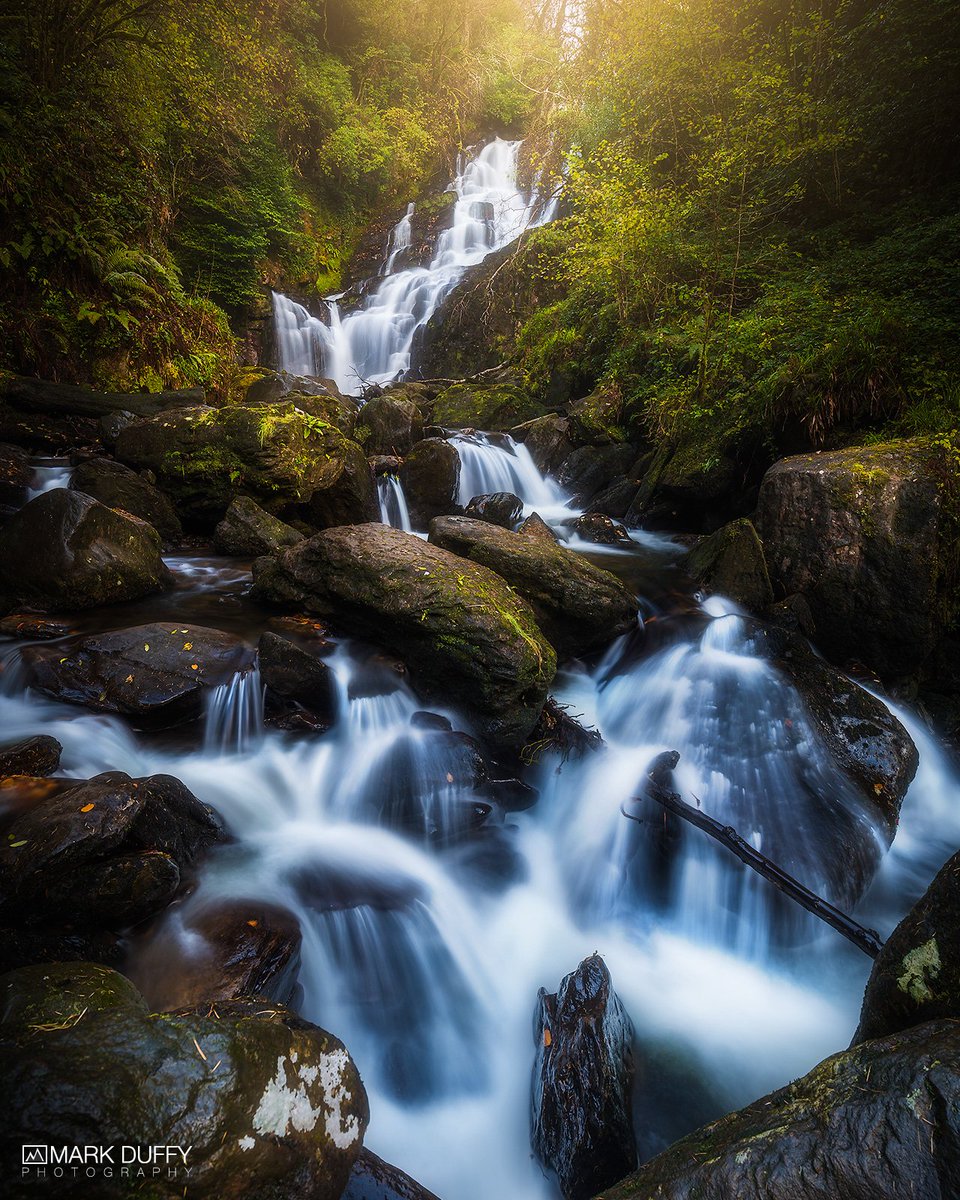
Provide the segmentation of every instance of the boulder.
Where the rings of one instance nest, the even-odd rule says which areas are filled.
[[[121,510],[141,519],[154,527],[166,543],[178,543],[182,538],[182,527],[170,499],[146,479],[122,464],[108,458],[92,458],[78,465],[74,472],[71,484],[73,489],[93,497],[110,508]]]
[[[631,1111],[633,1068],[633,1026],[613,988],[607,967],[599,956],[594,954],[563,980],[556,995],[540,990],[534,1025],[536,1053],[533,1076],[531,1141],[535,1154],[547,1170],[555,1174],[564,1200],[588,1200],[603,1188],[625,1177],[638,1163]]]
[[[569,419],[556,414],[548,414],[528,423],[520,429],[515,428],[512,432],[518,439],[523,441],[540,473],[554,474],[575,449],[574,436]]]
[[[332,724],[336,716],[338,704],[338,692],[335,677],[330,668],[315,655],[288,639],[270,631],[266,631],[261,635],[258,645],[258,660],[261,679],[267,690],[268,705],[274,700],[302,706],[318,716],[327,724]]]
[[[62,746],[56,739],[48,735],[39,735],[0,747],[0,777],[22,776],[44,777],[52,774],[59,768]]]
[[[555,531],[535,512],[522,522],[517,531],[525,537],[550,540],[557,544],[559,538]]]
[[[218,553],[243,557],[255,557],[273,552],[302,540],[303,535],[282,521],[266,512],[249,496],[238,496],[232,500],[222,521],[217,525],[214,537],[215,547]]]
[[[435,516],[444,515],[456,510],[461,466],[459,454],[454,446],[443,438],[428,438],[419,442],[403,464],[400,477],[414,526],[423,529]]]
[[[523,501],[513,493],[499,492],[473,497],[464,509],[464,515],[469,518],[486,521],[510,530],[520,521],[523,509]]]
[[[542,630],[561,658],[576,655],[606,644],[636,625],[637,609],[635,598],[620,580],[551,540],[511,532],[485,522],[462,517],[441,517],[430,523],[429,542],[495,571],[531,605]]]
[[[316,491],[303,511],[307,523],[316,528],[328,528],[332,526],[379,520],[379,502],[374,473],[362,451],[352,443],[348,443],[351,452],[343,454],[343,468],[337,480],[328,487]]]
[[[389,455],[404,457],[423,436],[423,417],[416,403],[402,395],[394,396],[388,394],[372,399],[365,403],[358,416],[356,438],[368,456]]]
[[[43,612],[62,612],[136,599],[171,587],[174,579],[162,560],[160,539],[154,528],[137,518],[113,510],[84,494],[59,488],[39,496],[18,511],[0,531],[0,588],[8,595]]]
[[[150,717],[169,723],[197,716],[201,711],[203,690],[227,682],[253,665],[254,651],[237,636],[201,626],[174,626],[164,622],[83,637],[71,646],[39,647],[23,651],[31,686],[59,700],[86,706],[95,710]]]
[[[213,530],[237,494],[250,495],[270,513],[279,514],[308,505],[320,494],[338,485],[346,472],[361,476],[369,471],[363,451],[328,420],[315,416],[290,399],[274,403],[220,408],[198,407],[169,411],[153,419],[139,421],[121,431],[116,441],[116,458],[130,465],[154,471],[160,487],[173,499],[183,522],[192,529]],[[354,519],[364,519],[365,511]]]
[[[543,411],[542,406],[508,374],[499,379],[467,380],[445,388],[433,401],[429,410],[431,422],[446,429],[472,428],[488,430],[501,430],[539,417]]]
[[[569,493],[576,504],[587,506],[595,495],[609,486],[614,479],[622,476],[636,459],[637,449],[631,445],[614,444],[601,446],[591,445],[580,446],[566,457],[557,469],[556,476],[559,483]]]
[[[280,1004],[289,1004],[295,991],[300,964],[301,932],[297,917],[287,909],[256,899],[227,898],[214,900],[191,900],[164,918],[143,943],[135,945],[126,973],[138,985],[152,1011],[167,1011],[258,995]]]
[[[932,652],[945,625],[956,610],[955,554],[957,466],[953,452],[929,440],[921,439],[793,457],[774,464],[762,481],[755,519],[774,581],[787,594],[802,593],[809,603],[816,623],[819,648],[840,662],[855,658],[887,678],[915,673]]]
[[[603,1194],[601,1200],[825,1200],[902,1200],[909,1196],[939,1198],[960,1194],[960,1163],[955,1149],[960,1139],[960,1022],[942,1021],[925,1024],[890,1037],[867,1042],[824,1061],[803,1078],[684,1138]]]
[[[178,889],[183,871],[223,834],[218,819],[179,781],[167,775],[135,779],[121,772],[107,773],[45,797],[13,814],[6,843],[0,843],[0,920],[18,913],[27,925],[53,921],[82,927],[119,928],[135,923],[166,906]]]
[[[659,529],[682,529],[708,533],[713,532],[732,517],[741,515],[752,507],[747,498],[755,494],[755,485],[739,467],[731,447],[729,454],[716,443],[707,448],[696,443],[664,442],[652,456],[645,456],[633,466],[629,474],[641,476],[638,490],[625,516],[627,524]]]
[[[882,1038],[923,1023],[946,1018],[960,1021],[960,853],[956,853],[943,867],[926,892],[889,937],[875,961],[866,987],[855,1044],[875,1038]]]
[[[687,572],[700,589],[710,594],[720,594],[755,612],[765,610],[774,600],[762,544],[752,523],[744,518],[724,526],[716,532],[703,538],[689,552],[684,565]]]
[[[629,545],[631,541],[629,534],[623,525],[601,512],[590,512],[564,522],[576,536],[587,542],[603,545]]]
[[[590,504],[593,510],[616,519],[624,519],[637,494],[639,487],[639,480],[626,476],[615,479],[592,498]]]
[[[33,476],[29,455],[18,446],[0,443],[0,505],[18,505],[22,503],[31,484]]]
[[[532,611],[497,575],[411,535],[379,524],[330,529],[272,558],[257,560],[254,565],[254,595],[264,600],[297,604],[320,615],[335,618],[344,629],[383,645],[404,657],[420,692],[463,708],[483,735],[504,746],[520,745],[534,724],[555,671],[555,654],[537,627]]]
[[[25,928],[13,913],[10,926],[0,929],[0,974],[28,965],[71,962],[93,962],[121,968],[127,957],[127,945],[121,936],[102,930],[37,927]]]
[[[339,1200],[359,1152],[368,1117],[368,1104],[360,1077],[346,1049],[336,1038],[278,1005],[249,1000],[201,1005],[175,1013],[151,1013],[133,985],[108,968],[82,963],[22,968],[0,980],[0,1077],[6,1094],[18,1096],[16,1111],[9,1112],[2,1135],[7,1154],[25,1143],[84,1146],[94,1134],[99,1145],[168,1146],[189,1148],[189,1177],[177,1157],[148,1177],[150,1196],[217,1200],[253,1196],[268,1200],[310,1195],[311,1200]],[[130,1195],[131,1179],[117,1170],[94,1179],[95,1194],[105,1199]],[[91,1180],[66,1177],[56,1187],[65,1196],[90,1195]],[[10,1197],[33,1196],[35,1187],[18,1172],[8,1189]]]
[[[384,1161],[364,1147],[354,1166],[341,1200],[439,1200],[433,1193],[424,1188],[404,1172]]]

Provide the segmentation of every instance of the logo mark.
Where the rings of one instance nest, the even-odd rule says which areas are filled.
[[[44,1166],[48,1164],[48,1147],[44,1145],[24,1145],[22,1148],[22,1165],[27,1166]]]

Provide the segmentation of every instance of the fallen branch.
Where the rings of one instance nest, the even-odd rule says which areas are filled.
[[[730,826],[726,826],[685,801],[667,786],[680,757],[678,752],[672,751],[656,756],[647,773],[648,782],[645,797],[634,797],[634,803],[640,803],[645,799],[651,799],[668,811],[706,833],[732,853],[746,865],[772,883],[785,895],[830,926],[872,958],[876,958],[884,944],[875,931],[867,929],[805,886],[754,848]],[[629,819],[642,823],[642,819],[621,806],[621,812]]]

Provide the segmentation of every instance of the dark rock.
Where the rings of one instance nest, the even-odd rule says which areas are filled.
[[[456,509],[461,466],[459,454],[454,446],[442,438],[428,438],[419,442],[404,462],[400,478],[415,527],[424,528],[433,517],[450,513]]]
[[[956,493],[956,467],[952,455],[942,447],[922,439],[787,458],[773,465],[761,484],[756,520],[774,580],[787,594],[802,593],[811,606],[822,651],[841,662],[854,657],[885,677],[914,673],[931,653],[956,604],[956,586],[951,565],[956,536],[951,497]]]
[[[59,621],[55,621],[29,614],[18,613],[7,616],[0,621],[0,634],[24,640],[53,640],[68,636],[74,631],[69,624]]]
[[[711,594],[721,594],[755,612],[761,611],[773,602],[773,596],[762,544],[752,523],[744,518],[724,526],[715,533],[703,538],[689,553],[684,564],[686,571],[700,588]]]
[[[137,946],[126,972],[137,985],[153,1011],[168,1011],[246,997],[261,996],[283,1005],[289,1004],[295,991],[300,964],[301,931],[297,917],[288,910],[261,900],[231,898],[211,901],[190,901],[160,923],[144,944]]]
[[[463,707],[483,735],[504,746],[520,744],[536,720],[555,670],[555,655],[541,633],[528,606],[497,575],[410,535],[378,524],[331,529],[287,550],[274,559],[258,559],[254,565],[255,594],[264,600],[294,601],[318,615],[333,617],[347,630],[390,648],[406,661],[421,692]]]
[[[288,525],[264,511],[254,500],[246,496],[238,496],[232,500],[223,520],[217,526],[214,537],[215,545],[218,553],[243,557],[255,557],[273,552],[302,540],[303,535]]]
[[[177,780],[166,775],[137,780],[118,772],[105,774],[49,796],[16,813],[9,824],[7,844],[0,843],[0,915],[19,911],[27,924],[50,922],[117,929],[133,924],[165,906],[178,889],[182,872],[223,834],[217,818]]]
[[[0,974],[28,965],[71,962],[92,962],[120,968],[126,957],[126,948],[122,939],[115,934],[97,930],[76,930],[68,931],[41,927],[24,929],[15,914],[11,914],[14,924],[7,928],[0,928]]]
[[[425,711],[419,711],[412,714],[410,721],[411,727],[416,729],[440,731],[453,731],[453,726],[449,719],[441,714]]]
[[[234,675],[253,666],[254,651],[235,635],[194,625],[181,627],[158,623],[84,637],[69,647],[36,647],[22,652],[29,671],[31,686],[59,700],[84,705],[99,711],[150,716],[172,722],[200,714],[203,689],[231,681]]]
[[[356,437],[367,455],[390,455],[402,457],[409,453],[415,443],[423,439],[423,417],[416,403],[402,395],[394,396],[389,394],[372,399],[365,404],[358,415]]]
[[[531,606],[544,633],[561,657],[572,656],[606,644],[635,625],[637,613],[635,598],[617,578],[550,540],[514,533],[483,522],[461,517],[441,517],[430,523],[429,541],[465,559],[476,562],[503,577]]]
[[[348,681],[347,694],[349,700],[391,695],[404,687],[408,680],[409,672],[405,663],[400,659],[386,653],[374,651],[355,664]]]
[[[630,1109],[633,1072],[633,1027],[613,987],[605,963],[594,954],[563,980],[556,995],[541,989],[534,1024],[536,1054],[533,1077],[532,1146],[540,1162],[556,1176],[564,1200],[587,1200],[634,1169],[638,1159]]]
[[[213,530],[237,494],[250,495],[270,513],[281,514],[319,501],[319,494],[340,485],[345,472],[355,482],[370,471],[360,446],[346,438],[332,422],[308,412],[291,399],[271,404],[217,408],[199,407],[167,412],[151,420],[141,420],[121,431],[116,442],[116,457],[127,464],[153,471],[162,490],[172,498],[184,523],[192,529]]]
[[[7,594],[44,612],[68,611],[134,599],[169,588],[174,580],[162,560],[160,538],[152,527],[137,518],[120,513],[79,492],[59,488],[37,497],[13,516],[0,532],[0,586]]]
[[[292,702],[303,706],[330,724],[335,720],[337,709],[337,687],[332,671],[325,663],[293,642],[270,631],[264,631],[258,645],[258,659],[261,679],[267,690],[268,700],[271,696],[283,701]]]
[[[604,514],[615,519],[623,519],[632,505],[639,489],[639,484],[638,480],[626,476],[615,480],[595,495],[591,501],[591,507],[595,512]]]
[[[932,1022],[886,1038],[870,1041],[826,1060],[802,1079],[686,1137],[601,1196],[605,1200],[751,1200],[901,1200],[910,1196],[937,1198],[960,1195],[960,1163],[956,1150],[960,1137],[960,1022]]]
[[[0,983],[3,1041],[0,1045],[0,1076],[6,1093],[19,1097],[2,1133],[6,1153],[24,1143],[85,1145],[94,1130],[101,1145],[177,1145],[191,1148],[188,1193],[197,1200],[247,1196],[270,1200],[309,1195],[312,1200],[339,1200],[358,1154],[368,1118],[367,1099],[357,1071],[341,1042],[281,1007],[258,1000],[230,1001],[169,1013],[150,1014],[133,985],[111,970],[90,964],[45,965],[10,972]],[[149,1184],[152,1197],[183,1197],[185,1178],[182,1170],[172,1178],[165,1167]],[[130,1179],[116,1170],[112,1177],[97,1177],[97,1195],[105,1199],[130,1195]],[[66,1177],[56,1189],[65,1196],[89,1195],[89,1180]],[[18,1176],[7,1191],[11,1197],[30,1196],[35,1190]]]
[[[534,512],[522,522],[517,531],[520,534],[526,537],[544,539],[557,543],[559,539],[557,534],[551,528],[538,514]]]
[[[56,739],[48,735],[38,735],[0,748],[0,777],[23,775],[44,777],[52,774],[59,768],[62,746]]]
[[[945,864],[928,889],[890,936],[874,963],[866,989],[855,1044],[875,1038],[882,1038],[923,1023],[946,1018],[960,1021],[960,856],[958,852]]]
[[[576,449],[564,459],[556,473],[558,482],[568,491],[576,504],[587,506],[595,495],[609,486],[614,479],[623,475],[636,458],[636,448],[628,445],[615,444],[604,446],[585,445]]]
[[[770,605],[765,614],[767,621],[791,632],[797,633],[812,641],[816,639],[816,625],[809,604],[801,594],[794,594],[774,604]]]
[[[645,470],[638,491],[624,517],[628,525],[713,532],[732,517],[749,510],[742,497],[749,492],[749,482],[733,457],[726,454],[704,454],[702,447],[667,442],[662,445],[653,457],[644,461]],[[741,504],[740,512],[731,511]],[[636,464],[630,474],[638,470]]]
[[[379,520],[379,505],[374,474],[363,452],[352,443],[345,443],[350,452],[345,449],[342,455],[342,469],[337,479],[329,486],[314,492],[304,511],[307,520],[312,527],[323,528]]]
[[[74,416],[101,417],[117,411],[129,411],[141,416],[152,415],[177,406],[194,405],[203,402],[203,391],[199,388],[158,392],[118,393],[102,392],[76,385],[53,382],[32,377],[5,374],[0,381],[0,397],[23,412]]]
[[[22,503],[32,482],[33,472],[28,454],[21,447],[0,443],[0,504],[18,505]]]
[[[555,414],[548,414],[528,423],[524,428],[523,441],[540,473],[555,474],[563,463],[574,451],[575,445],[569,419]],[[514,429],[515,435],[521,431]]]
[[[361,1152],[351,1174],[341,1200],[439,1200],[436,1196],[399,1169],[385,1162],[365,1148]]]
[[[565,522],[572,530],[575,535],[588,542],[604,545],[629,545],[631,540],[629,534],[622,524],[599,512],[590,512]]]
[[[519,497],[512,493],[499,492],[473,497],[463,511],[466,517],[485,521],[511,530],[519,521],[522,515],[523,503]]]
[[[170,499],[140,475],[119,463],[107,458],[90,458],[75,469],[71,484],[73,489],[93,497],[110,508],[124,511],[152,525],[166,542],[177,543],[182,539],[182,527]]]
[[[369,460],[371,468],[374,472],[374,476],[378,478],[383,475],[399,475],[403,462],[402,458],[396,456],[386,455],[373,455]]]

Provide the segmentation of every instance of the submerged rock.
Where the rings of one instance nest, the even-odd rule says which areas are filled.
[[[214,538],[216,548],[219,553],[244,557],[255,557],[273,552],[302,540],[303,535],[293,528],[265,511],[250,497],[239,496],[232,500],[223,520],[217,525]]]
[[[423,529],[433,517],[456,511],[461,465],[459,453],[451,443],[442,438],[432,437],[419,442],[403,464],[400,476],[414,526]]]
[[[682,1139],[602,1196],[602,1200],[828,1200],[902,1200],[910,1196],[937,1198],[960,1195],[960,1161],[955,1150],[960,1138],[960,1023],[953,1021],[932,1022],[886,1038],[868,1042],[826,1060],[800,1080]]]
[[[594,954],[563,980],[556,995],[540,990],[534,1029],[536,1052],[533,1077],[532,1146],[542,1164],[556,1175],[564,1200],[586,1200],[635,1169],[637,1156],[631,1112],[633,1065],[633,1027],[613,987],[607,967],[599,956]]]
[[[685,569],[699,587],[711,594],[720,594],[755,612],[762,611],[772,603],[773,595],[762,544],[752,523],[744,518],[724,526],[716,532],[703,538],[690,551],[684,563]]]
[[[171,587],[174,579],[162,560],[160,539],[153,527],[132,516],[114,510],[81,493],[58,488],[37,497],[18,511],[0,531],[0,587],[6,595],[45,612],[61,612],[136,599]]]
[[[190,1174],[161,1172],[148,1180],[151,1196],[182,1198],[185,1189],[197,1200],[252,1196],[267,1200],[309,1195],[312,1200],[339,1200],[358,1155],[368,1119],[368,1103],[359,1075],[342,1042],[279,1006],[252,1000],[204,1004],[175,1013],[151,1013],[133,985],[111,970],[90,964],[43,965],[14,971],[0,979],[0,1076],[5,1094],[18,1096],[18,1105],[5,1122],[2,1137],[8,1153],[24,1143],[87,1145],[93,1129],[101,1145],[188,1146]],[[98,1197],[129,1196],[131,1181],[116,1170],[111,1178],[97,1177]],[[89,1179],[56,1181],[63,1195],[89,1195]],[[12,1197],[34,1195],[34,1188],[18,1177],[7,1192]]]
[[[381,525],[372,524],[328,530],[274,557],[254,563],[255,594],[264,600],[297,604],[322,616],[333,618],[345,629],[387,647],[403,657],[420,692],[462,708],[483,735],[501,746],[520,745],[536,720],[555,670],[555,654],[538,628],[531,610],[498,575],[413,536]]]
[[[634,597],[619,579],[551,540],[527,536],[464,517],[444,517],[430,522],[429,541],[463,558],[481,564],[503,577],[531,606],[544,633],[561,658],[576,655],[604,645],[636,625],[637,609]]]
[[[17,813],[8,826],[6,843],[0,843],[0,920],[18,912],[27,925],[57,922],[84,927],[120,928],[135,923],[164,907],[178,890],[183,870],[194,863],[223,833],[218,819],[177,778],[159,775],[136,780],[121,772],[107,773],[45,797]]]
[[[928,889],[890,936],[874,963],[866,989],[854,1044],[895,1033],[925,1022],[947,1018],[960,1021],[960,852],[945,864]]]
[[[68,647],[42,647],[24,651],[31,686],[57,699],[86,706],[101,711],[146,716],[173,722],[200,714],[203,690],[230,681],[236,673],[251,668],[255,652],[237,636],[196,625],[182,626],[156,623],[85,637]]]
[[[843,661],[854,657],[885,677],[915,673],[931,653],[957,604],[953,562],[956,528],[957,466],[951,451],[924,439],[787,458],[770,467],[761,485],[756,520],[774,579],[787,594],[802,593],[810,604],[817,627],[818,644],[827,655]]]
[[[341,1200],[438,1200],[438,1198],[398,1168],[385,1162],[364,1147],[355,1165]]]
[[[513,528],[521,518],[523,509],[523,502],[516,494],[504,492],[474,496],[469,502],[464,510],[464,515],[469,518],[481,520],[509,529]]]
[[[122,464],[106,458],[91,458],[77,466],[70,485],[73,489],[93,497],[110,508],[122,510],[152,525],[166,542],[177,543],[182,539],[182,527],[170,499],[146,479]]]

